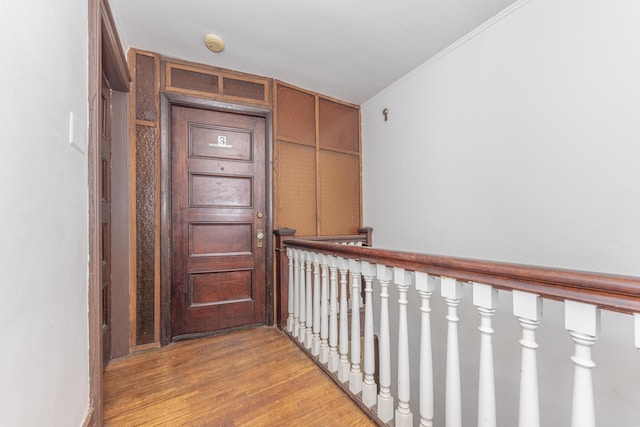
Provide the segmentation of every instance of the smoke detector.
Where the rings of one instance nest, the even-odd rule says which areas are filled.
[[[213,34],[207,34],[204,39],[205,44],[207,48],[213,52],[218,53],[224,51],[224,42],[220,36]]]

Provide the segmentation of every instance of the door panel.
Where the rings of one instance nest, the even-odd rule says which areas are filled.
[[[265,218],[258,218],[258,212],[264,211],[265,199],[265,119],[260,117],[174,106],[172,112],[172,310],[171,314],[172,336],[210,332],[223,329],[266,322],[266,277],[264,248],[258,246],[257,232],[265,229]]]

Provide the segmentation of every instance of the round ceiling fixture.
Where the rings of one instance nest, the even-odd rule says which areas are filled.
[[[220,36],[213,34],[207,34],[204,39],[206,47],[213,52],[218,53],[224,51],[224,42]]]

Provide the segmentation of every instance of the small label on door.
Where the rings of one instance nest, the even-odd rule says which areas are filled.
[[[217,138],[217,144],[211,143],[210,142],[209,146],[213,147],[232,148],[232,145],[227,145],[227,140],[226,136],[222,135],[219,135]]]

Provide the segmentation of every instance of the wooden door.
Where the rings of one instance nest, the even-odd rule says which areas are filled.
[[[172,336],[204,333],[247,325],[264,323],[266,319],[266,277],[264,239],[266,225],[265,210],[265,118],[186,107],[174,106],[172,110],[171,132],[172,142],[172,273],[171,323]]]
[[[111,90],[108,82],[103,75],[101,91],[100,114],[100,156],[101,160],[100,167],[101,209],[100,215],[101,233],[101,281],[102,305],[101,322],[102,326],[103,360],[105,367],[111,355]]]

